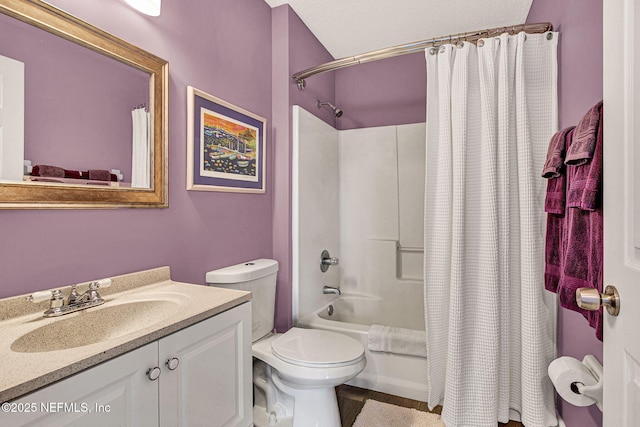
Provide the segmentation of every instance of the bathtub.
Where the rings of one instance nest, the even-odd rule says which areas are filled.
[[[333,331],[345,334],[359,340],[365,348],[367,363],[365,369],[354,379],[346,384],[421,401],[427,401],[427,367],[426,358],[369,351],[367,347],[368,341],[368,330],[372,324],[424,330],[424,318],[421,299],[413,299],[398,305],[392,304],[386,299],[351,294],[341,296],[315,312],[298,320],[297,325],[301,327]],[[407,305],[416,305],[416,307],[407,307]]]

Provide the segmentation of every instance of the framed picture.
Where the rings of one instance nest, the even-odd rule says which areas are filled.
[[[188,99],[187,190],[253,193],[265,193],[266,119],[249,112],[188,85]]]

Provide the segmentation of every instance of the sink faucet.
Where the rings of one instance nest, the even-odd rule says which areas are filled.
[[[99,288],[105,288],[111,286],[111,279],[103,279],[89,283],[89,288],[86,292],[79,294],[76,289],[76,285],[73,285],[65,306],[64,299],[60,290],[37,292],[26,298],[27,300],[36,303],[50,299],[50,307],[44,313],[44,317],[56,317],[103,304],[105,302],[101,297],[98,291]]]
[[[89,284],[89,289],[82,294],[78,294],[76,290],[76,285],[73,285],[69,296],[67,305],[72,306],[80,304],[87,302],[92,302],[96,304],[96,305],[104,303],[98,291],[98,289],[100,286],[98,282],[93,282]]]
[[[341,292],[339,287],[336,287],[326,286],[326,284],[323,288],[323,294],[330,294],[341,295]]]

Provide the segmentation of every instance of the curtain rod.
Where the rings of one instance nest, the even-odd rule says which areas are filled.
[[[361,54],[332,61],[295,73],[292,77],[296,82],[300,90],[305,89],[305,79],[314,75],[347,67],[364,63],[418,52],[423,50],[428,47],[435,47],[447,43],[456,43],[462,41],[474,42],[480,39],[499,35],[504,33],[515,34],[519,32],[524,31],[531,33],[544,33],[548,31],[552,31],[553,27],[550,22],[543,23],[525,24],[474,31],[439,37],[377,50]]]

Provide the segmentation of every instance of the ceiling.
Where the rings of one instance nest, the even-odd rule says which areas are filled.
[[[284,4],[289,4],[316,37],[333,56],[337,59],[391,46],[468,31],[521,24],[525,22],[533,0],[340,0],[265,0],[272,8]]]

